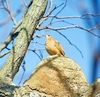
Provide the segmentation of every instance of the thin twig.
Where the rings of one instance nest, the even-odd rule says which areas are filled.
[[[22,0],[23,4],[26,6],[27,6],[26,2],[24,1],[26,0]]]
[[[31,5],[33,1],[34,0],[30,0],[29,4],[27,6],[26,4],[26,9],[25,9],[23,17],[25,16],[28,11],[28,10]]]
[[[50,15],[48,16],[53,18],[60,19],[69,19],[76,18],[87,19],[91,19],[89,18],[84,18],[84,16],[91,16],[95,17],[100,16],[100,14],[87,13],[84,14],[80,16],[60,16]],[[43,18],[49,17],[47,16],[43,16]]]
[[[42,35],[36,34],[35,33],[32,39],[36,38],[34,37],[40,38],[44,36],[44,33],[40,34]]]
[[[2,26],[6,24],[8,21],[9,23],[9,21],[11,18],[11,16],[6,17],[3,21],[0,22],[0,26]],[[16,16],[22,11],[23,5],[19,5],[21,6],[13,13],[14,18]]]
[[[41,61],[42,59],[40,55],[39,55],[34,51],[34,52],[38,57]]]
[[[19,82],[18,85],[20,85],[20,83],[21,83],[25,73],[26,69],[25,68],[26,62],[24,60],[22,65],[23,73]]]
[[[44,21],[46,21],[51,13],[53,5],[52,2],[52,0],[50,0],[50,3],[47,15],[46,14],[46,18],[42,18],[38,25],[37,24],[37,28],[41,26]]]
[[[68,0],[65,0],[65,3],[62,3],[62,4],[57,7],[57,8],[63,5],[64,4],[64,6],[54,15],[56,16],[60,13],[61,13],[62,10],[66,7],[67,1]],[[51,21],[52,22],[54,18],[52,18],[50,22],[51,25]]]
[[[83,59],[83,55],[79,48],[75,45],[64,35],[60,32],[61,31],[56,30],[59,34],[65,38],[69,43],[70,44],[76,48],[80,53]]]
[[[43,55],[41,50],[39,50],[40,55],[41,59],[43,59]]]
[[[51,9],[52,11],[53,5],[52,0],[50,0],[50,4],[47,15],[48,17],[51,13]]]
[[[12,41],[14,34],[18,33],[19,31],[18,32],[16,30],[18,29],[18,27],[21,25],[22,22],[22,20],[16,26],[13,27],[11,32],[8,37],[6,38],[6,40],[0,45],[0,53],[4,48],[7,47],[8,45]],[[16,31],[16,32],[15,31]],[[15,33],[14,33],[15,32]]]
[[[74,18],[87,19],[91,19],[89,18],[85,18],[81,16],[60,16],[50,15],[49,17],[57,19],[70,19]]]
[[[45,48],[38,48],[40,49],[36,48],[36,49],[31,50],[33,49],[27,49],[30,51],[34,51],[32,52],[36,51],[45,50]]]
[[[50,4],[49,9],[47,15],[43,16],[45,17],[43,18],[42,19],[38,25],[37,26],[38,29],[44,22],[45,21],[48,19],[52,12],[53,12],[64,4],[65,3],[63,3],[56,7],[55,5],[54,9],[52,5],[52,0],[50,0]],[[52,23],[52,18],[51,21]],[[53,9],[52,10],[52,8],[53,8]]]
[[[89,29],[90,31],[94,30],[98,28],[100,28],[100,24],[99,24],[95,26],[94,27]]]
[[[41,45],[45,45],[45,44],[38,42],[32,42],[30,43],[35,43]]]
[[[10,54],[10,50],[6,52],[5,52],[1,54],[0,53],[0,58],[1,58],[8,54],[9,52]]]
[[[8,13],[9,13],[14,24],[15,26],[17,24],[16,21],[13,16],[12,12],[11,12],[8,0],[6,0],[7,9],[6,9]]]
[[[51,25],[55,23],[61,23],[59,22],[66,23],[71,25],[75,25],[75,24],[68,22],[64,20],[57,20],[53,21],[50,25]]]
[[[89,15],[94,17],[99,16],[100,16],[100,14],[96,14],[90,13],[86,13],[81,16],[81,17]]]
[[[34,49],[33,51],[32,49],[28,49],[30,51],[34,52],[38,57],[41,60],[43,59],[43,57],[41,57],[41,52],[40,55],[38,53],[36,53],[36,51],[44,50],[44,49]],[[43,55],[42,55],[43,56]]]

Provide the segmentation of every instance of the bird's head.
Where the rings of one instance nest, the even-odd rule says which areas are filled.
[[[47,38],[45,39],[49,39],[53,37],[49,34],[45,34],[43,35]]]

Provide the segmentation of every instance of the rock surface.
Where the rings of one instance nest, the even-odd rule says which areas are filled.
[[[88,83],[80,67],[71,59],[67,57],[58,57],[56,54],[55,56],[51,56],[43,60],[38,64],[33,73],[28,80],[25,81],[24,86],[29,86],[32,90],[37,91],[41,94],[42,93],[46,94],[47,96],[44,97],[91,97],[92,89],[90,85]]]

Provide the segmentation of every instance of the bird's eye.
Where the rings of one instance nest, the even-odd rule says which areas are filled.
[[[49,34],[48,36],[50,36]]]

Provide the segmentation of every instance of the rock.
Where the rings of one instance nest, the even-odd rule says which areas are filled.
[[[37,91],[41,94],[42,93],[46,94],[47,96],[44,97],[91,97],[92,89],[90,85],[88,83],[80,67],[71,59],[67,57],[59,57],[56,55],[52,56],[51,56],[43,60],[38,64],[33,73],[28,80],[25,81],[24,86],[28,86],[33,90]],[[40,97],[42,97],[41,95]]]

